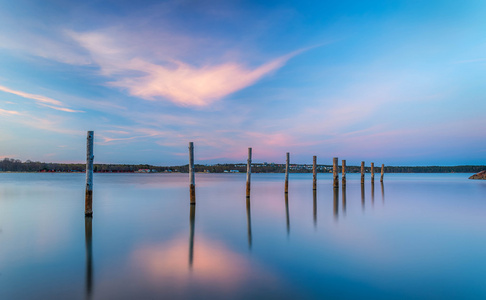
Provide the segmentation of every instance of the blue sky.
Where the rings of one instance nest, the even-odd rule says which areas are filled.
[[[102,163],[147,163],[159,165],[187,164],[187,143],[195,142],[197,163],[237,162],[246,160],[247,147],[253,147],[254,161],[284,162],[286,152],[291,152],[291,161],[298,163],[311,163],[313,155],[317,155],[319,163],[330,164],[334,155],[347,160],[349,164],[358,164],[362,160],[391,165],[437,165],[486,164],[486,20],[486,1],[118,1],[56,1],[0,0],[0,157],[59,162],[84,162],[86,130],[95,130],[95,161]]]

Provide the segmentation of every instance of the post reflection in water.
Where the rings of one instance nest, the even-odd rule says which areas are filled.
[[[313,190],[313,216],[314,226],[316,229],[317,225],[317,194],[316,190]]]
[[[382,202],[384,205],[385,199],[384,188],[384,184],[385,183],[381,182],[381,186],[382,198]]]
[[[196,205],[190,205],[190,229],[189,248],[189,269],[192,270],[193,263],[194,243],[194,239],[195,219],[195,210]]]
[[[338,202],[338,188],[336,187],[334,188],[333,189],[333,199],[334,217],[336,221],[338,218],[339,213]]]
[[[346,214],[346,187],[344,184],[342,187],[342,204],[343,216],[347,215]]]
[[[286,214],[286,219],[287,231],[287,235],[289,235],[290,231],[290,223],[289,212],[289,208],[288,193],[285,193],[285,198]]]
[[[361,195],[362,209],[364,212],[365,206],[365,195],[364,184],[361,184]]]
[[[374,181],[372,181],[371,186],[371,198],[372,208],[374,205],[374,187],[375,189],[374,185]]]
[[[85,216],[85,235],[86,257],[86,299],[91,299],[92,293],[93,270],[92,247],[92,216]]]
[[[251,221],[251,212],[250,201],[250,197],[247,197],[246,199],[246,203],[247,221],[248,241],[248,245],[250,250],[251,250],[252,244],[252,240]]]

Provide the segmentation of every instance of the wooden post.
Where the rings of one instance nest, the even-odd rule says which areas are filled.
[[[380,182],[383,182],[384,174],[384,164],[382,164],[381,169],[381,175]]]
[[[333,160],[333,187],[336,188],[337,188],[339,184],[338,181],[338,157],[334,157]]]
[[[287,151],[286,156],[286,161],[285,178],[285,193],[288,193],[288,187],[289,171],[290,155]]]
[[[86,180],[85,203],[85,216],[92,216],[93,213],[92,208],[92,204],[93,182],[93,166],[94,156],[93,151],[94,131],[87,131],[87,152],[86,175]]]
[[[195,196],[195,177],[194,158],[194,147],[193,142],[189,142],[189,171],[190,191],[190,204],[194,205],[196,203]]]
[[[365,163],[363,160],[361,163],[361,184],[364,184],[365,180]]]
[[[313,156],[313,190],[316,190],[317,186],[317,156]]]
[[[343,214],[345,217],[346,213],[346,186],[343,185],[342,188],[342,208]]]
[[[251,172],[252,154],[252,147],[248,148],[248,156],[247,165],[246,184],[246,197],[248,198],[250,197],[251,183]]]
[[[346,160],[342,160],[342,182],[343,188],[346,184]]]
[[[375,175],[374,172],[374,164],[375,163],[371,162],[371,183],[374,184]]]

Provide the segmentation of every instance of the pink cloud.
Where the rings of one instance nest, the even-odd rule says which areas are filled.
[[[115,40],[112,36],[102,32],[80,33],[71,32],[68,34],[90,53],[94,62],[100,66],[102,75],[116,78],[109,85],[127,90],[130,95],[149,100],[166,99],[178,105],[185,106],[205,106],[213,103],[224,97],[253,84],[265,76],[282,67],[290,58],[305,50],[299,50],[272,60],[257,67],[249,67],[244,64],[233,61],[197,66],[172,58],[157,59],[155,54],[151,56],[144,55],[145,51],[134,46],[126,46],[123,41]]]

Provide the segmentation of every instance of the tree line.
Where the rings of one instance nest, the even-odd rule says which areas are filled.
[[[4,158],[0,163],[0,172],[85,172],[86,165],[77,163],[50,163],[28,160],[24,162],[18,159]],[[101,173],[120,173],[143,172],[177,172],[188,173],[188,165],[176,166],[157,166],[146,164],[94,164],[94,172]],[[462,166],[385,166],[385,173],[475,173],[486,170],[486,166],[482,165],[464,165]],[[221,173],[226,172],[235,171],[243,173],[246,172],[246,163],[240,163],[238,164],[221,164],[207,165],[195,164],[195,172]],[[252,172],[257,173],[281,173],[285,172],[285,164],[263,163],[254,163],[252,166]],[[312,165],[307,164],[290,164],[290,173],[312,173]],[[319,173],[328,172],[332,172],[332,165],[317,165],[317,169]],[[351,173],[360,173],[360,166],[346,166],[346,172]],[[375,167],[375,173],[381,173],[381,167]],[[367,173],[371,172],[371,167],[364,167]],[[341,172],[341,166],[338,171]]]

